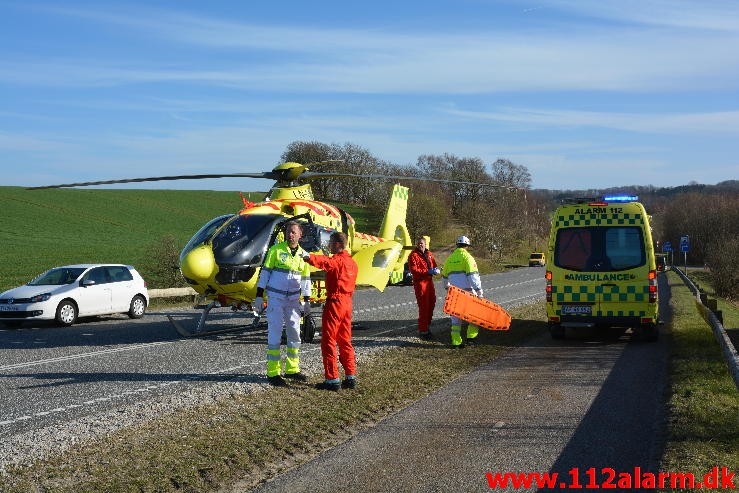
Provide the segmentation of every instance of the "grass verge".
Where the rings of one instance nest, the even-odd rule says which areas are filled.
[[[739,471],[739,394],[728,371],[720,349],[710,329],[697,310],[694,298],[677,274],[670,272],[668,276],[672,296],[671,305],[673,312],[672,324],[671,391],[668,402],[669,420],[669,435],[661,466],[662,471],[690,472],[700,479],[715,466],[725,466],[732,471]]]
[[[514,319],[510,332],[481,331],[480,345],[454,352],[439,342],[421,343],[386,351],[371,357],[360,366],[360,384],[357,390],[331,394],[313,389],[308,385],[235,396],[212,405],[179,411],[144,424],[119,431],[96,442],[77,446],[60,455],[25,466],[11,468],[0,479],[0,492],[53,491],[57,492],[112,491],[206,491],[223,490],[234,484],[245,490],[346,440],[356,433],[485,363],[543,329],[545,317],[543,304],[534,304],[510,310]],[[408,370],[423,366],[424,372]],[[448,339],[448,331],[439,338]]]
[[[716,298],[718,304],[718,309],[722,311],[723,315],[723,325],[727,328],[739,329],[739,301],[731,300],[727,300],[723,298],[717,298],[710,281],[711,277],[711,273],[705,270],[689,269],[688,276],[694,284],[698,285],[711,298]]]

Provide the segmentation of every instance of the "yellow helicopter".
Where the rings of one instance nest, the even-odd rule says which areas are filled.
[[[418,180],[480,185],[491,185],[461,181],[398,176],[311,172],[307,169],[315,163],[305,165],[293,162],[285,162],[275,167],[271,172],[258,173],[210,174],[155,177],[99,181],[35,187],[31,189],[69,187],[170,180],[232,177],[272,179],[276,181],[263,202],[252,203],[243,199],[244,207],[235,214],[226,214],[210,220],[190,239],[180,254],[180,269],[183,276],[195,291],[209,300],[194,331],[188,331],[170,316],[170,320],[181,335],[188,336],[210,334],[224,331],[204,331],[205,320],[210,310],[216,307],[229,306],[235,311],[242,310],[252,312],[259,271],[269,247],[283,239],[283,225],[288,221],[296,221],[303,227],[303,236],[299,244],[308,252],[329,254],[328,241],[332,232],[341,231],[347,235],[351,253],[359,268],[357,284],[383,290],[388,283],[402,280],[404,265],[414,245],[406,226],[406,217],[409,189],[399,184],[394,185],[384,218],[377,236],[357,231],[355,221],[348,213],[336,206],[315,200],[309,181],[322,178],[349,177],[402,180]],[[311,303],[325,302],[325,272],[313,269],[311,273],[312,285]],[[307,316],[302,335],[305,342],[311,342],[315,331],[312,319]],[[256,315],[251,325],[258,325],[259,319]]]

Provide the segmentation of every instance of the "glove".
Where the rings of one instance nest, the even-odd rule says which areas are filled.
[[[432,276],[435,274],[435,269],[431,268],[432,269],[428,269],[428,274]]]
[[[302,256],[303,260],[307,262],[309,259],[310,258],[310,254],[307,253]]]
[[[264,309],[264,302],[262,297],[256,297],[252,305],[253,307],[254,312],[256,315],[260,315],[263,313]]]
[[[303,316],[306,316],[310,314],[311,309],[310,302],[308,301],[304,301],[302,304],[302,312]]]
[[[441,273],[441,269],[437,267],[435,268],[433,268],[433,274],[436,275],[440,274]]]
[[[480,289],[476,291],[475,294],[477,297],[482,298],[483,296],[483,291],[484,290]]]

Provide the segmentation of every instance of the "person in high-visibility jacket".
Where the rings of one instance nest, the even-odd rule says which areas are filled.
[[[356,369],[355,352],[351,341],[352,297],[355,287],[359,267],[346,249],[347,237],[343,232],[333,232],[329,240],[329,249],[332,256],[311,254],[305,258],[310,265],[326,271],[326,287],[327,299],[323,310],[321,334],[321,347],[324,369],[325,381],[316,385],[317,389],[335,391],[344,388],[352,389],[356,387]],[[338,360],[344,369],[345,379],[341,382],[337,360],[337,344],[338,346]]]
[[[431,338],[430,326],[436,301],[436,297],[433,276],[440,273],[440,272],[432,252],[428,248],[429,240],[429,236],[421,236],[417,239],[416,247],[411,253],[408,260],[409,269],[412,275],[414,289],[419,311],[418,320],[418,335],[422,338]]]
[[[268,325],[267,350],[267,377],[270,384],[277,386],[285,386],[286,382],[281,375],[281,357],[280,346],[284,323],[287,340],[284,374],[286,378],[307,382],[307,377],[299,369],[299,352],[301,344],[300,333],[301,318],[309,313],[311,289],[309,266],[303,258],[307,253],[299,246],[299,241],[302,236],[302,227],[296,222],[290,221],[285,224],[284,231],[286,241],[273,245],[268,251],[257,282],[257,290],[254,308],[260,314],[264,308],[264,292],[267,291],[267,306],[266,310]]]
[[[442,269],[442,274],[445,288],[452,285],[470,292],[479,297],[483,297],[483,292],[476,262],[474,258],[467,250],[470,245],[470,239],[465,236],[459,236],[456,242],[457,248],[446,260]],[[461,330],[462,320],[451,315],[451,344],[453,348],[461,348],[463,344]],[[467,343],[472,345],[479,332],[479,327],[468,323],[466,333]]]

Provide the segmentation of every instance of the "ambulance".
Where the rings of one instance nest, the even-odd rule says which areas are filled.
[[[636,196],[612,196],[601,199],[573,199],[558,207],[553,215],[548,248],[548,266],[545,274],[546,284],[546,304],[549,330],[554,339],[564,338],[566,327],[594,327],[598,330],[612,330],[609,328],[632,328],[650,342],[658,339],[658,295],[655,256],[648,215]]]

